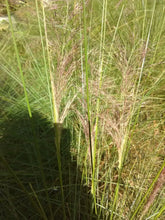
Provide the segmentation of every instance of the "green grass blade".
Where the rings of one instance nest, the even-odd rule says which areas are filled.
[[[145,194],[138,206],[132,215],[130,219],[131,220],[133,220],[140,209],[144,203],[146,199],[149,195],[150,194],[152,189],[154,185],[157,181],[161,173],[165,166],[165,159],[161,167],[153,181]]]
[[[84,30],[84,51],[85,67],[86,83],[86,94],[87,110],[88,122],[89,138],[90,155],[91,159],[91,168],[93,173],[93,158],[92,153],[93,155],[92,148],[91,131],[91,112],[90,101],[89,84],[89,75],[88,58],[88,46],[87,31],[86,14],[86,9],[85,0],[83,0],[83,14]]]
[[[11,16],[8,0],[5,0],[7,9],[7,12],[9,20],[10,27],[13,41],[15,51],[17,60],[18,66],[20,73],[23,86],[25,97],[26,102],[28,110],[29,116],[31,119],[32,115],[31,109],[30,105],[27,92],[26,85],[23,72],[21,64],[21,62],[18,49],[15,37],[14,32]]]
[[[102,82],[103,68],[104,55],[105,39],[106,27],[107,9],[107,0],[105,0],[103,1],[102,18],[101,35],[100,43],[100,47],[99,64],[99,83],[98,94],[99,94],[102,86]],[[93,165],[92,182],[92,188],[91,192],[92,192],[94,198],[95,208],[95,212],[97,215],[96,198],[96,189],[95,178],[96,160],[96,150],[97,144],[98,132],[98,128],[99,112],[100,102],[99,95],[98,96],[96,106],[96,115],[95,132],[95,137],[93,157],[93,162],[92,167]]]
[[[165,203],[161,209],[160,209],[159,213],[155,216],[154,220],[157,220],[162,214],[165,210]]]

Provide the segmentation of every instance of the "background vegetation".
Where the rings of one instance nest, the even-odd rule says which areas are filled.
[[[7,219],[164,219],[165,201],[165,193],[164,189],[165,179],[165,85],[165,0],[158,0],[121,1],[93,0],[47,1],[29,0],[20,7],[11,7],[11,1],[0,2],[4,14],[8,14],[9,24],[7,28],[0,30],[0,68],[1,78],[0,87],[1,101],[0,168],[0,218]]]

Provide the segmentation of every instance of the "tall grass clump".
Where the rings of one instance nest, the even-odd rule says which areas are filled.
[[[0,30],[0,69],[2,82],[0,83],[1,105],[1,118],[0,151],[0,186],[1,190],[0,207],[0,215],[4,219],[118,219],[164,219],[164,190],[165,164],[164,160],[165,130],[165,92],[164,51],[165,39],[163,34],[165,30],[165,6],[163,1],[132,1],[84,0],[60,1],[30,0],[20,7],[14,7],[11,1],[6,0],[0,4],[7,13],[9,20],[8,28]]]

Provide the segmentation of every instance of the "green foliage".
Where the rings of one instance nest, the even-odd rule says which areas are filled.
[[[165,98],[164,49],[165,41],[164,34],[165,30],[164,1],[114,1],[86,0],[58,1],[46,2],[29,0],[27,4],[13,12],[15,23],[10,17],[12,7],[4,8],[8,12],[10,28],[0,31],[0,71],[1,119],[0,180],[1,195],[0,204],[0,216],[5,219],[62,219],[163,219],[164,205],[164,164]]]

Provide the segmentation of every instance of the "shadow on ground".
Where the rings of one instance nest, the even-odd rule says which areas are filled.
[[[32,119],[29,119],[28,115],[10,117],[2,123],[2,132],[0,142],[0,219],[64,219],[64,213],[61,194],[59,172],[57,160],[57,155],[55,143],[55,130],[53,125],[39,114],[34,112]],[[64,189],[66,219],[86,219],[97,219],[91,213],[92,207],[91,209],[92,200],[88,188],[82,185],[81,177],[81,173],[78,168],[75,160],[75,162],[71,159],[70,148],[71,135],[69,129],[62,128],[61,133],[61,162],[63,182],[63,191]]]

